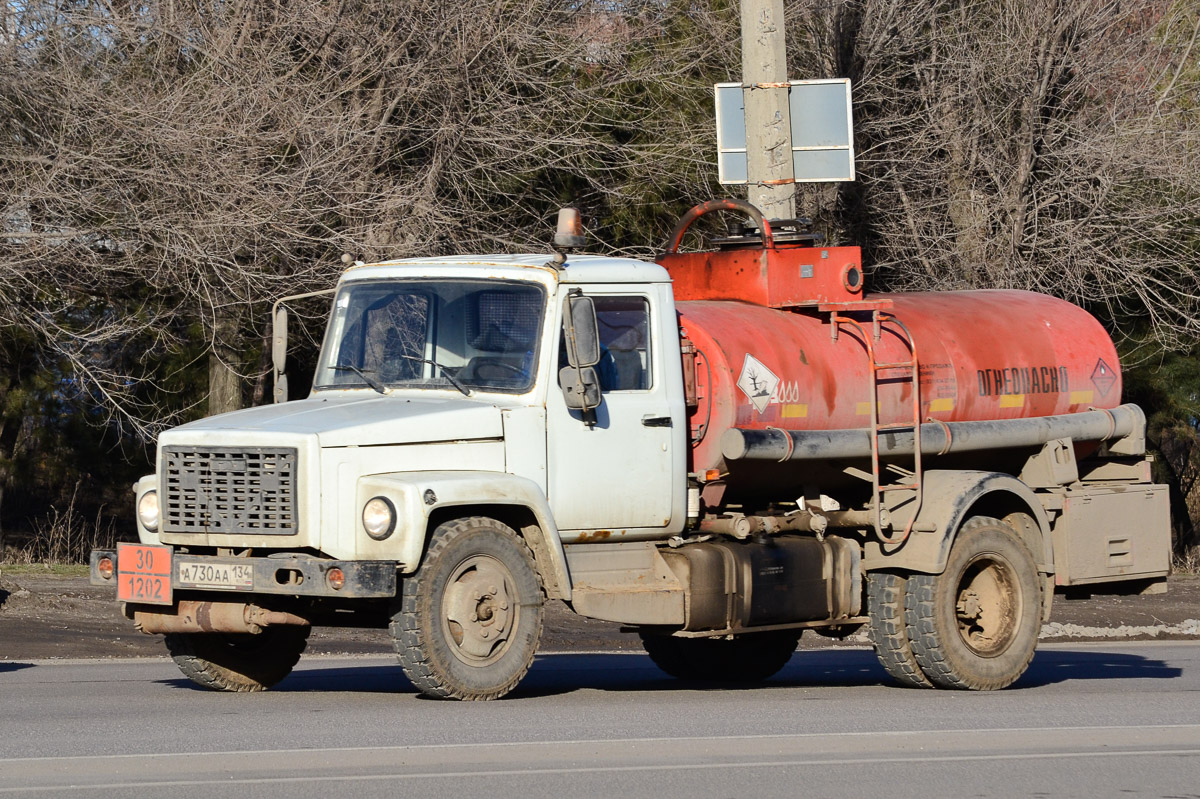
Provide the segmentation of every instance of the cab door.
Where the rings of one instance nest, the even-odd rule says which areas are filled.
[[[663,528],[683,529],[686,486],[685,414],[675,313],[662,314],[660,308],[673,309],[669,286],[651,285],[636,288],[585,287],[583,292],[594,300],[602,357],[596,367],[601,389],[601,404],[595,411],[595,425],[586,424],[581,411],[567,409],[559,386],[552,386],[547,401],[549,502],[564,542],[600,539],[568,532],[602,530],[626,539],[661,535]],[[560,365],[566,365],[561,334],[558,343]]]

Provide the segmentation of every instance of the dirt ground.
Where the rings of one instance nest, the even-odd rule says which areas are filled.
[[[91,586],[86,578],[24,572],[6,574],[0,566],[0,662],[58,659],[166,656],[161,637],[141,634],[119,613],[112,588]],[[1052,621],[1043,628],[1042,640],[1169,639],[1200,639],[1200,576],[1172,576],[1165,595],[1097,596],[1087,599],[1055,599]],[[542,651],[641,650],[636,634],[620,632],[619,625],[579,618],[557,600],[548,606]],[[314,629],[307,652],[321,654],[360,654],[392,652],[386,631],[327,629]],[[836,644],[818,635],[805,634],[800,649]],[[846,643],[860,645],[866,640],[861,633],[848,639]]]

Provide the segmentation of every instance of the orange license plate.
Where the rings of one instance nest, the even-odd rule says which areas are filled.
[[[173,601],[172,590],[172,549],[165,546],[118,544],[117,560],[118,578],[117,599],[137,603],[170,605]]]

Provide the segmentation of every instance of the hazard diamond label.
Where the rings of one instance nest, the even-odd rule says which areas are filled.
[[[746,395],[760,414],[765,411],[780,381],[779,377],[752,355],[747,354],[739,377],[736,384]]]
[[[1117,378],[1113,369],[1101,358],[1097,362],[1091,375],[1091,381],[1101,396],[1106,395],[1116,382]]]

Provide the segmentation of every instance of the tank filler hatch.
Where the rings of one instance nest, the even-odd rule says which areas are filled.
[[[672,275],[676,300],[737,300],[780,309],[805,307],[858,305],[864,302],[860,247],[819,247],[822,236],[808,230],[809,220],[766,220],[756,207],[742,200],[712,200],[697,206],[682,217],[664,251],[656,260]],[[711,240],[714,250],[683,253],[678,250],[684,234],[698,218],[714,211],[735,211],[750,217],[751,225],[738,222],[731,226],[729,236]]]

